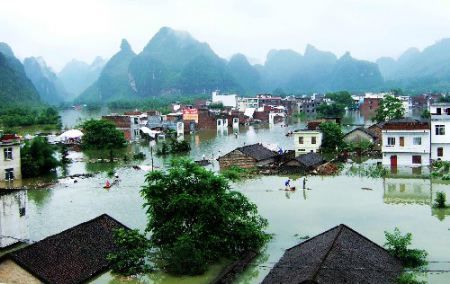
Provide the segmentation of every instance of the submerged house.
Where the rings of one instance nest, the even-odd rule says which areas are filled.
[[[360,143],[365,141],[370,142],[374,144],[374,146],[377,146],[376,142],[377,142],[377,134],[368,129],[363,127],[359,127],[352,130],[344,135],[343,140],[348,143]]]
[[[225,169],[234,166],[247,169],[252,168],[267,166],[276,162],[279,155],[278,153],[269,149],[258,143],[259,144],[248,145],[238,148],[218,158],[218,161],[221,169]]]
[[[110,266],[106,255],[118,249],[114,242],[114,230],[121,228],[129,229],[127,227],[111,217],[105,214],[91,220],[44,239],[21,249],[12,252],[5,255],[0,258],[0,282],[9,283],[78,283],[85,282],[98,275],[109,270]]]
[[[324,158],[319,154],[312,152],[306,154],[300,155],[291,160],[281,164],[279,168],[280,172],[291,173],[302,173],[314,170],[319,166],[326,162]]]
[[[262,283],[268,284],[271,283],[324,283],[396,283],[396,279],[402,273],[403,267],[399,259],[392,256],[382,247],[345,225],[341,224],[291,248],[286,250],[284,254],[265,278]]]

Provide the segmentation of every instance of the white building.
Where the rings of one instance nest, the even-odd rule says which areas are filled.
[[[26,212],[27,193],[25,189],[20,191],[16,191],[12,193],[0,193],[0,214],[0,248],[3,248],[21,241],[28,239],[28,232]]]
[[[443,160],[450,161],[450,103],[432,103],[429,110],[431,114],[431,159],[436,160],[440,159]]]
[[[383,164],[393,167],[400,166],[428,166],[430,163],[430,134],[429,123],[411,119],[400,119],[398,120],[392,120],[385,123],[382,128],[382,146]]]
[[[0,136],[0,181],[11,181],[17,179],[21,179],[21,168],[20,145],[20,138],[15,135],[8,134],[6,135]]]
[[[297,156],[311,152],[318,152],[322,143],[322,132],[318,130],[297,130],[293,132],[295,152],[295,156]]]
[[[250,98],[246,97],[240,97],[242,98],[238,98],[237,105],[238,103],[238,110],[246,112],[244,111],[249,108],[257,109],[259,106],[259,98],[255,97]]]
[[[237,95],[235,94],[231,94],[221,95],[219,91],[217,90],[213,92],[212,93],[212,103],[221,103],[224,105],[222,106],[236,108],[237,106]]]

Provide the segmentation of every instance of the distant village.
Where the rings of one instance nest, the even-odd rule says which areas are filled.
[[[205,156],[205,160],[217,159],[222,169],[235,165],[244,168],[259,168],[261,173],[319,171],[315,173],[327,174],[327,171],[320,171],[320,166],[328,162],[320,155],[323,135],[318,126],[323,122],[330,121],[342,125],[341,117],[328,117],[316,118],[318,105],[331,103],[330,99],[320,94],[299,97],[293,96],[282,97],[263,94],[252,97],[240,97],[235,94],[223,94],[215,90],[210,100],[199,100],[193,105],[171,104],[171,112],[164,115],[155,110],[143,111],[131,111],[120,114],[114,113],[101,117],[115,124],[117,129],[122,131],[127,141],[133,143],[145,138],[152,140],[164,140],[167,132],[175,132],[177,137],[197,131],[212,130],[238,135],[239,127],[243,125],[266,124],[282,127],[286,126],[287,118],[300,114],[305,114],[305,127],[286,134],[293,137],[294,149],[282,149],[276,145],[266,145],[260,144],[244,145],[225,155],[215,157]],[[372,143],[374,151],[378,152],[382,165],[391,167],[404,166],[429,166],[431,162],[439,160],[450,161],[450,103],[439,102],[442,95],[424,95],[414,96],[398,96],[405,111],[406,117],[367,125],[351,125],[353,129],[345,134],[343,140],[348,143],[366,141]],[[23,137],[11,134],[0,133],[0,148],[4,158],[0,160],[0,182],[21,179],[20,147],[23,140],[32,139],[30,135]],[[355,110],[359,110],[364,116],[373,116],[379,106],[381,100],[391,93],[367,93],[363,95],[352,95]],[[62,143],[73,145],[79,144],[83,135],[82,129],[70,129],[59,135],[46,135],[51,144]],[[428,109],[431,117],[426,119],[407,117],[415,110]]]

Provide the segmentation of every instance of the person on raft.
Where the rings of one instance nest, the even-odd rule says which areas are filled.
[[[290,179],[289,179],[285,182],[285,186],[286,190],[290,190]]]

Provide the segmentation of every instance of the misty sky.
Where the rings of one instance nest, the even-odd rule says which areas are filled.
[[[332,51],[339,56],[349,50],[355,58],[373,60],[381,56],[397,57],[406,49],[413,46],[422,49],[440,39],[450,36],[450,0],[312,0],[308,1],[294,0],[151,0],[144,1],[132,0],[58,1],[42,0],[0,0],[0,40],[9,44],[20,59],[30,56],[42,56],[52,68],[58,71],[73,57],[90,63],[98,55],[108,58],[117,52],[122,38],[128,39],[135,52],[139,52],[162,25],[181,30],[185,30],[201,41],[208,42],[214,51],[224,58],[228,58],[236,52],[240,52],[263,63],[268,50],[289,48],[303,53],[308,42],[320,49]]]

